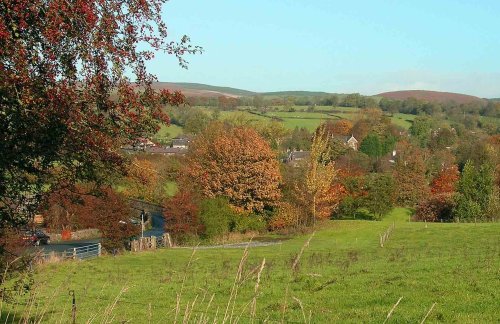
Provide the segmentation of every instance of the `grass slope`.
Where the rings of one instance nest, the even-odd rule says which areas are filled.
[[[217,86],[210,85],[197,83],[173,82],[155,82],[155,87],[180,89],[199,90],[211,91],[223,93],[238,96],[253,96],[257,94],[257,93],[251,91],[229,87]]]
[[[48,308],[44,322],[68,321],[71,308],[71,301],[67,291],[73,288],[77,297],[79,323],[95,317],[94,322],[112,318],[114,322],[173,322],[179,301],[179,319],[188,313],[192,321],[203,315],[221,322],[226,311],[246,323],[251,321],[250,311],[253,297],[256,296],[256,319],[299,323],[310,317],[313,323],[346,322],[383,322],[388,312],[399,298],[404,297],[388,321],[392,323],[419,323],[433,303],[437,303],[428,318],[428,322],[491,323],[500,321],[498,306],[500,299],[499,271],[500,265],[500,224],[428,224],[407,222],[409,210],[396,208],[384,221],[333,221],[324,223],[305,249],[295,271],[290,270],[308,236],[299,236],[275,246],[254,248],[249,250],[248,258],[241,264],[242,249],[209,249],[193,251],[189,249],[172,249],[113,257],[103,257],[95,260],[42,266],[34,278],[41,288],[37,292],[38,309]],[[379,247],[379,235],[395,221],[395,228],[384,248]],[[255,295],[256,274],[263,259],[265,266]],[[233,286],[239,263],[243,269],[236,294]],[[12,310],[12,314],[20,314],[25,307]],[[229,302],[232,290],[235,302]],[[4,315],[10,306],[4,306]]]

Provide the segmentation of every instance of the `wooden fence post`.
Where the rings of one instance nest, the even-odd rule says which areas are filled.
[[[73,248],[72,258],[75,259],[76,259],[76,248]]]
[[[164,233],[165,246],[171,248],[173,246],[170,235],[169,233]]]
[[[102,247],[101,243],[98,243],[98,256],[101,256],[102,251]]]

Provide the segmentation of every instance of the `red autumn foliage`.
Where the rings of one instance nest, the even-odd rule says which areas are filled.
[[[167,42],[167,28],[163,20],[161,9],[166,0],[74,0],[3,0],[0,7],[0,118],[0,137],[2,141],[0,148],[0,196],[8,203],[0,204],[0,229],[23,218],[19,214],[20,207],[28,212],[35,210],[47,184],[55,189],[61,179],[72,184],[78,181],[103,181],[111,172],[124,171],[124,160],[119,151],[120,144],[155,131],[159,122],[169,122],[162,109],[165,104],[177,105],[183,102],[183,96],[179,92],[155,91],[152,86],[155,77],[146,71],[146,63],[158,50],[177,56],[182,67],[187,65],[182,56],[186,53],[200,52],[200,48],[189,45],[189,38],[185,36],[178,42]],[[128,78],[123,71],[129,71],[134,75]]]
[[[188,191],[179,191],[176,195],[164,202],[165,231],[170,233],[177,239],[182,239],[183,236],[190,235],[198,235],[203,232],[204,228],[199,218],[199,209],[198,204],[199,200],[195,195]]]
[[[451,193],[440,193],[434,195],[419,203],[414,216],[414,220],[421,221],[429,221],[433,222],[438,221],[450,221],[452,218],[452,212],[454,205],[454,195]]]
[[[140,228],[131,224],[129,219],[132,215],[132,210],[124,198],[120,195],[113,191],[110,187],[100,188],[92,195],[88,194],[89,188],[81,186],[77,186],[76,191],[62,190],[52,193],[49,199],[48,209],[44,213],[45,218],[47,223],[50,228],[55,229],[66,228],[77,229],[96,228],[101,232],[103,247],[109,251],[125,247],[127,239],[138,234],[140,230]]]
[[[460,174],[458,170],[458,165],[451,165],[451,166],[443,168],[437,175],[433,180],[431,186],[431,193],[434,195],[438,194],[451,193],[455,192],[456,185],[458,180],[459,180]]]

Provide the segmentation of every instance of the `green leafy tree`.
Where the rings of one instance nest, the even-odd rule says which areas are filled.
[[[409,130],[411,135],[415,138],[416,143],[421,147],[426,147],[430,139],[431,133],[432,124],[430,118],[426,116],[419,116],[414,119],[412,124]]]
[[[199,218],[205,229],[203,236],[210,239],[223,236],[230,232],[231,228],[229,227],[236,217],[236,213],[231,208],[226,197],[216,197],[214,198],[201,200]]]
[[[293,150],[293,149],[298,150],[302,150],[306,151],[310,149],[312,136],[313,136],[309,130],[303,127],[301,128],[297,127],[296,126],[289,136],[284,140],[283,145],[285,148]]]
[[[273,121],[260,124],[257,128],[260,135],[268,141],[271,146],[274,150],[278,150],[281,146],[286,137],[290,135],[291,131],[284,127],[284,123],[274,120]]]
[[[494,180],[493,175],[493,169],[490,165],[486,163],[477,168],[471,161],[467,161],[462,172],[458,185],[458,193],[456,205],[453,215],[461,220],[471,221],[475,219],[483,219],[490,204],[490,200],[492,196]]]
[[[394,197],[395,188],[394,181],[391,175],[387,174],[373,174],[368,178],[367,185],[367,189],[368,193],[363,199],[363,207],[365,207],[379,219],[390,211],[392,210],[394,201],[393,197]]]
[[[383,153],[383,143],[382,143],[377,135],[373,133],[369,133],[361,143],[360,147],[360,151],[364,153],[373,158],[379,158]]]
[[[188,112],[185,118],[184,123],[184,132],[192,134],[198,134],[202,132],[206,128],[209,123],[211,119],[207,114],[200,110],[196,108],[191,108]]]
[[[265,104],[264,102],[264,98],[262,96],[258,95],[252,98],[252,104],[255,108],[259,109],[263,108]]]

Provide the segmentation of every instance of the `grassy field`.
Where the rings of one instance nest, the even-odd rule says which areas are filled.
[[[325,121],[330,120],[347,119],[352,121],[355,120],[360,109],[358,108],[323,106],[316,106],[314,112],[307,112],[307,107],[299,106],[295,106],[296,112],[285,111],[285,106],[270,107],[274,110],[276,107],[278,111],[270,111],[265,114],[255,113],[249,113],[250,107],[239,107],[240,111],[221,111],[220,115],[223,120],[232,118],[243,117],[253,122],[263,122],[272,120],[275,117],[281,119],[287,129],[293,130],[296,127],[304,127],[311,131],[313,131]],[[162,126],[158,133],[156,134],[155,139],[165,142],[183,133],[182,127],[174,125]],[[398,113],[391,117],[392,122],[397,125],[407,129],[411,126],[411,122],[415,117],[415,115],[403,114]],[[211,115],[213,110],[205,107],[196,107]]]
[[[409,129],[412,124],[412,121],[415,119],[416,115],[407,114],[395,113],[391,118],[392,123],[398,126],[402,127],[406,129]]]
[[[76,295],[78,323],[91,319],[95,322],[174,322],[177,313],[178,323],[188,317],[193,322],[203,316],[210,321],[222,322],[225,315],[243,323],[252,322],[252,306],[255,300],[255,321],[282,321],[290,323],[371,322],[382,323],[396,302],[403,297],[389,319],[390,323],[419,323],[434,303],[437,303],[427,318],[427,322],[488,323],[499,322],[500,285],[499,280],[500,258],[500,224],[429,224],[408,222],[409,210],[396,209],[382,221],[333,221],[322,224],[306,247],[309,235],[298,236],[274,246],[250,248],[246,257],[243,249],[172,249],[113,257],[109,256],[83,262],[72,262],[40,266],[34,280],[39,285],[32,308],[32,314],[44,313],[43,322],[70,321],[71,301],[67,290],[74,290]],[[379,247],[379,236],[394,222],[395,228],[384,247]],[[2,318],[8,312],[20,315],[28,306],[15,306],[3,304]],[[264,269],[258,272],[264,259]]]
[[[183,132],[183,128],[179,126],[171,124],[172,125],[165,126],[167,125],[161,125],[161,127],[154,137],[154,139],[159,141],[166,142],[182,134]]]

